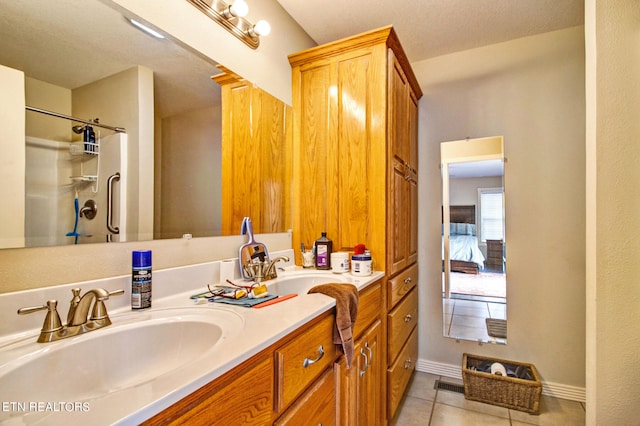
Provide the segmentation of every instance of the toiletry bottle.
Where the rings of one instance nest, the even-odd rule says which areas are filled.
[[[90,142],[90,136],[92,129],[92,127],[88,125],[85,125],[83,133],[84,151],[86,152],[90,152],[91,147]]]
[[[95,150],[95,133],[91,125],[86,125],[84,129],[83,138],[84,144],[84,148],[85,152],[94,152]]]
[[[315,241],[315,249],[316,255],[315,259],[316,269],[320,269],[327,270],[331,268],[330,258],[332,250],[332,241],[326,237],[326,232],[322,232],[320,238]]]
[[[152,285],[152,253],[150,249],[145,251],[132,251],[132,278],[131,301],[131,305],[132,309],[145,309],[151,307]]]

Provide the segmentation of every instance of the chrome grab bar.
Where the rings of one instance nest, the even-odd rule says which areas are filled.
[[[107,189],[107,206],[108,204],[107,213],[107,227],[110,232],[114,234],[119,234],[119,227],[113,226],[112,222],[113,216],[113,180],[120,181],[120,173],[118,172],[109,177],[107,183],[108,188]]]

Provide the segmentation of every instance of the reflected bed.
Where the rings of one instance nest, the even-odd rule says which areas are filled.
[[[450,253],[451,271],[474,274],[478,274],[480,270],[484,269],[484,264],[485,258],[479,248],[476,234],[475,213],[475,205],[468,206],[450,206],[450,244],[449,249]],[[444,257],[444,243],[443,245],[443,259]]]

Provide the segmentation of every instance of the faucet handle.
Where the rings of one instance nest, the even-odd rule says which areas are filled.
[[[48,301],[47,301],[45,305],[32,307],[26,307],[18,309],[17,312],[18,315],[24,315],[43,310],[48,310],[47,314],[44,321],[42,329],[42,333],[50,333],[62,329],[61,321],[59,315],[57,311],[57,300],[53,299]]]
[[[108,296],[103,299],[98,299],[96,300],[93,308],[92,313],[89,319],[94,321],[103,319],[108,318],[108,314],[103,300],[107,300],[109,296],[113,296],[125,294],[123,289],[119,289],[112,292],[107,292]]]

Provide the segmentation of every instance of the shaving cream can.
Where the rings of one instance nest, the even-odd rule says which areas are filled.
[[[132,277],[131,300],[131,305],[132,309],[145,309],[151,307],[152,281],[152,253],[150,249],[145,251],[132,251]]]

